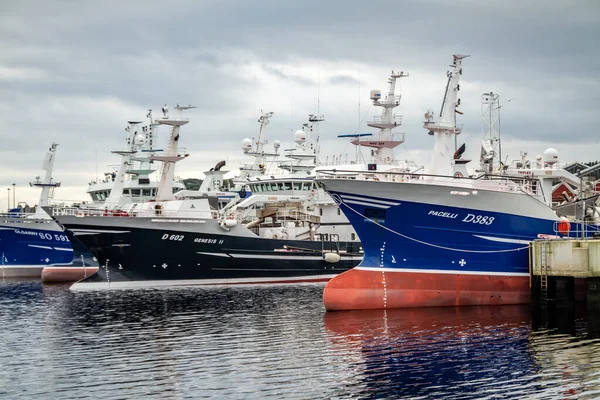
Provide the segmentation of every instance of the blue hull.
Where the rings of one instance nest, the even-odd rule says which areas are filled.
[[[7,226],[0,226],[0,266],[4,271],[3,276],[20,277],[40,277],[43,267],[55,265],[73,266],[90,265],[97,265],[88,251],[79,243],[72,245],[67,236],[62,230],[22,228],[14,226],[22,224],[11,223]]]
[[[366,196],[357,192],[347,193],[327,188],[328,192],[332,195],[359,235],[364,251],[364,258],[359,266],[332,279],[324,289],[324,303],[328,310],[500,304],[521,304],[529,302],[529,242],[542,236],[554,236],[557,217],[550,219],[553,215],[541,202],[537,210],[547,218],[538,218],[512,213],[508,206],[494,206],[507,212],[492,211],[447,205],[449,197],[428,201],[435,204],[428,204],[392,197],[398,193],[382,189],[389,197]],[[587,226],[589,233],[598,232],[597,226]]]

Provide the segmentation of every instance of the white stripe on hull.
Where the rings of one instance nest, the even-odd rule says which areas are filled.
[[[354,195],[349,195],[343,194],[340,196],[344,199],[356,200],[368,202],[372,204],[377,203],[384,205],[395,206],[401,204],[398,202],[384,200],[368,198]]]
[[[420,269],[396,268],[368,267],[354,267],[358,270],[379,272],[402,273],[415,273],[438,274],[472,275],[479,275],[502,276],[518,276],[520,277],[525,276],[529,277],[529,273],[501,272],[474,271],[454,270]]]
[[[291,260],[323,260],[323,256],[305,255],[286,255],[285,252],[275,255],[240,254],[218,253],[202,252],[197,252],[197,254],[206,255],[229,258],[268,259]],[[342,260],[360,260],[363,258],[360,256],[347,256],[340,254]]]
[[[344,204],[345,203],[360,205],[384,209],[388,209],[392,206],[388,206],[377,204],[360,201],[350,200],[344,200]]]
[[[92,234],[109,233],[113,233],[117,234],[124,233],[129,233],[130,231],[109,230],[91,229],[86,229],[72,228],[74,229],[70,229],[75,235],[80,234]]]
[[[503,238],[489,236],[479,235],[474,235],[472,236],[487,240],[498,242],[506,243],[523,244],[527,245],[531,243],[531,241],[526,240]]]
[[[279,283],[283,284],[296,281],[310,282],[328,280],[337,275],[315,275],[292,277],[285,277],[243,278],[219,279],[184,280],[138,281],[114,282],[109,283],[107,282],[77,282],[70,287],[70,291],[81,291],[119,289],[163,288],[199,286],[228,285],[259,284],[275,284]]]
[[[47,246],[37,245],[28,244],[29,247],[39,248],[43,249],[52,250],[52,247],[51,246]]]
[[[62,251],[68,251],[73,252],[73,249],[71,248],[64,248],[54,247],[55,250]]]

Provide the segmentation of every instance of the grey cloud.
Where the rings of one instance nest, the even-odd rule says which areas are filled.
[[[361,87],[383,87],[390,68],[410,71],[400,113],[405,115],[403,128],[407,133],[407,147],[428,150],[431,143],[420,122],[426,107],[438,108],[445,82],[444,73],[451,54],[461,52],[474,56],[465,61],[464,88],[461,97],[465,114],[462,121],[475,138],[481,126],[479,104],[481,88],[498,92],[505,98],[516,98],[503,116],[503,129],[508,135],[542,141],[594,140],[595,111],[600,104],[599,87],[600,54],[594,50],[600,37],[600,9],[596,2],[460,1],[456,4],[443,1],[405,1],[399,9],[396,1],[380,2],[365,12],[364,2],[358,0],[284,3],[277,1],[183,1],[169,2],[85,2],[63,1],[33,2],[4,2],[0,7],[0,34],[4,39],[0,62],[0,109],[3,115],[0,172],[30,169],[37,176],[40,155],[52,139],[64,143],[65,160],[81,171],[95,170],[95,148],[102,164],[111,162],[109,150],[121,147],[123,123],[128,119],[143,117],[147,108],[180,102],[198,105],[184,140],[190,152],[214,153],[238,151],[240,139],[257,133],[255,118],[261,108],[272,107],[276,112],[269,133],[280,139],[301,125],[301,113],[314,112],[314,99],[308,104],[300,104],[297,96],[293,119],[288,104],[262,104],[255,98],[265,90],[254,76],[243,74],[243,68],[255,64],[277,82],[315,88],[315,79],[289,71],[284,67],[300,62],[333,62],[352,70],[359,62],[367,69],[385,71],[373,81],[367,81],[361,70]],[[323,126],[325,150],[338,151],[342,147],[335,134],[355,131],[357,124],[356,98],[344,98],[338,94],[346,86],[358,86],[355,78],[343,72],[328,71],[328,80],[321,80],[322,108],[328,120]],[[361,114],[369,108],[366,91],[361,106]],[[434,88],[424,94],[422,87]]]

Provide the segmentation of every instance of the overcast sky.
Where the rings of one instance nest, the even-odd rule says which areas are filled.
[[[188,115],[192,121],[182,129],[181,145],[192,155],[178,165],[177,176],[197,177],[221,160],[228,160],[228,169],[235,170],[244,159],[240,149],[241,141],[258,133],[260,110],[275,112],[266,137],[290,146],[294,132],[318,106],[327,121],[321,124],[322,158],[354,151],[338,134],[374,131],[358,121],[374,114],[368,98],[372,87],[384,90],[391,69],[409,72],[411,76],[401,80],[402,103],[396,113],[403,115],[406,143],[396,150],[399,158],[411,158],[421,164],[428,163],[433,144],[421,122],[426,109],[439,110],[452,54],[471,54],[463,63],[461,106],[464,131],[458,141],[467,143],[466,157],[478,161],[482,133],[481,94],[491,90],[501,95],[503,154],[517,159],[521,150],[540,155],[547,147],[556,147],[563,161],[586,161],[600,159],[597,117],[600,101],[600,1],[419,0],[366,1],[196,0],[145,1],[1,1],[0,5],[0,140],[0,209],[6,209],[6,187],[17,184],[17,201],[36,203],[38,192],[26,186],[40,171],[46,149],[53,141],[59,143],[54,177],[63,183],[55,197],[63,199],[86,199],[87,182],[119,161],[110,151],[123,148],[126,120],[143,119],[149,108],[158,111],[163,104],[191,104],[199,107]]]

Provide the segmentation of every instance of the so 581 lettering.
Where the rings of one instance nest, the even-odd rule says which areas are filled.
[[[477,224],[486,225],[490,225],[494,222],[495,218],[496,217],[492,217],[484,215],[478,215],[470,214],[470,213],[461,221],[463,222]]]

